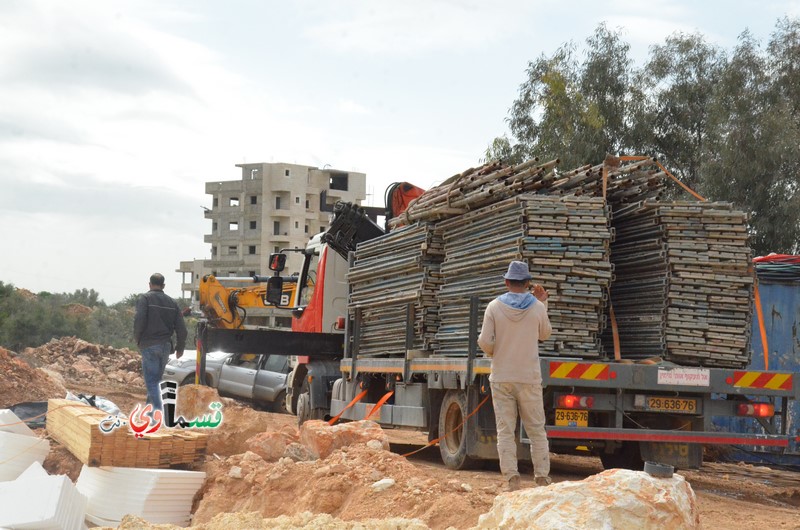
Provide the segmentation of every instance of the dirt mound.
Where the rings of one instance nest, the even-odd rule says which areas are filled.
[[[22,356],[43,367],[61,375],[67,387],[71,385],[84,385],[88,383],[105,383],[112,382],[145,386],[141,374],[141,359],[139,353],[126,348],[119,349],[90,343],[75,337],[65,337],[52,340],[46,344],[37,348],[26,348]]]
[[[43,370],[32,366],[27,360],[8,350],[0,347],[0,408],[7,408],[17,403],[29,401],[44,401],[50,398],[63,398],[66,392],[64,386],[56,379]]]
[[[294,516],[307,512],[331,515],[346,521],[361,521],[372,518],[400,517],[420,520],[433,527],[463,526],[465,513],[481,513],[488,510],[492,503],[495,491],[479,490],[455,480],[439,482],[402,457],[380,448],[380,444],[359,444],[337,450],[324,460],[307,462],[283,458],[274,464],[251,452],[232,456],[224,460],[208,463],[206,470],[209,477],[201,492],[202,498],[195,513],[194,524],[205,524],[220,512],[256,512],[263,517]]]
[[[209,405],[214,402],[220,402],[223,406],[221,410],[223,417],[222,423],[210,432],[207,454],[224,457],[243,453],[252,447],[248,440],[254,436],[268,432],[284,432],[290,437],[297,439],[297,418],[286,414],[279,414],[257,411],[232,399],[220,397],[216,389],[198,385],[184,385],[179,388],[178,395],[177,412],[187,418],[200,416],[209,412]]]
[[[65,447],[51,439],[51,446],[50,451],[43,464],[43,468],[51,475],[67,475],[73,482],[77,481],[79,475],[83,466],[82,462],[76,457]]]

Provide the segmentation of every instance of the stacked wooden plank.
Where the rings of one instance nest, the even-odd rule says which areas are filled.
[[[667,203],[644,201],[614,210],[615,239],[611,256],[617,278],[611,288],[611,298],[619,332],[622,358],[660,356],[678,363],[724,367],[743,367],[749,362],[748,350],[753,282],[744,213],[735,210],[727,203],[678,202]],[[604,340],[610,346],[612,336],[607,331]]]
[[[199,462],[204,459],[207,445],[207,434],[194,431],[162,428],[151,434],[146,434],[141,438],[136,438],[133,432],[125,425],[106,434],[100,430],[100,424],[109,417],[108,413],[79,402],[63,399],[49,399],[46,428],[49,435],[63,445],[82,462],[90,466],[109,466],[155,468],[167,468],[178,465]]]
[[[547,195],[567,195],[603,197],[605,192],[610,204],[623,204],[658,197],[663,189],[666,174],[657,166],[653,158],[625,162],[610,157],[604,164],[582,166],[565,172],[557,172],[558,159],[540,164],[537,158],[517,165],[509,165],[494,161],[477,168],[472,168],[450,178],[413,201],[405,212],[388,223],[393,228],[419,220],[435,221],[445,219],[493,204],[516,195],[531,193]]]
[[[431,352],[435,346],[435,336],[439,320],[436,294],[441,283],[440,264],[443,255],[442,240],[434,236],[433,225],[429,223],[416,223],[358,245],[355,254],[355,260],[347,276],[350,289],[348,308],[352,316],[358,308],[361,313],[358,356],[406,356],[406,326],[409,304],[413,304],[414,339],[410,349]]]
[[[605,321],[604,312],[606,293],[611,277],[609,246],[611,235],[607,210],[602,199],[586,197],[555,197],[527,194],[500,201],[475,211],[437,223],[436,231],[444,241],[445,257],[441,267],[443,283],[439,293],[440,323],[437,354],[453,356],[466,355],[468,351],[469,297],[476,294],[479,298],[479,325],[486,307],[491,300],[506,291],[502,276],[511,260],[527,260],[535,282],[540,283],[550,292],[549,315],[554,332],[551,338],[540,345],[541,354],[567,356],[596,357],[603,355],[599,336]]]

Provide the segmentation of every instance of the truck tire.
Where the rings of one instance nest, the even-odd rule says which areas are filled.
[[[297,408],[298,424],[301,425],[306,421],[314,419],[323,419],[327,412],[325,409],[317,408],[312,409],[310,395],[308,392],[303,392],[298,396]]]
[[[638,442],[623,442],[621,447],[612,453],[601,452],[599,456],[605,470],[617,468],[635,470],[642,470],[644,465],[641,455]]]
[[[439,417],[439,435],[443,438],[438,442],[442,461],[448,468],[458,470],[474,467],[475,461],[467,455],[467,448],[466,425],[461,425],[469,413],[467,405],[467,397],[466,392],[459,390],[449,390],[442,401]]]

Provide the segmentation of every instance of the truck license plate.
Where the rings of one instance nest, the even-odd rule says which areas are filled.
[[[589,412],[585,410],[556,409],[555,414],[555,425],[558,426],[583,427],[588,427],[588,422]]]
[[[647,410],[661,412],[666,412],[686,414],[694,414],[698,413],[698,404],[697,399],[689,398],[681,398],[663,397],[647,396]]]

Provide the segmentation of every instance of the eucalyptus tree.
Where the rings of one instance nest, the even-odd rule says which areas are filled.
[[[708,43],[701,34],[675,33],[667,38],[664,44],[651,47],[649,60],[644,68],[640,78],[646,92],[645,116],[640,117],[652,130],[647,150],[662,160],[667,167],[687,185],[702,192],[702,174],[703,156],[707,149],[706,144],[714,133],[709,124],[709,113],[716,85],[725,67],[725,54],[721,49]]]

